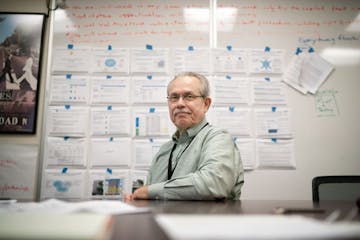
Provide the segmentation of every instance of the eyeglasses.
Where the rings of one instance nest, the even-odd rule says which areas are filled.
[[[197,98],[203,98],[203,96],[199,95],[195,95],[189,94],[181,95],[177,94],[173,94],[169,96],[167,96],[168,101],[173,103],[178,102],[181,97],[184,101],[189,102],[193,101]]]

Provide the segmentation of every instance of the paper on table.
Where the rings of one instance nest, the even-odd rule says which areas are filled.
[[[218,215],[214,216],[204,215],[160,215],[154,217],[160,226],[168,233],[171,239],[223,239],[293,239],[340,239],[352,237],[356,238],[360,237],[360,223],[348,223],[330,223],[300,216],[258,215]]]
[[[130,205],[118,200],[97,200],[77,202],[68,202],[55,199],[50,199],[38,203],[34,202],[27,202],[4,205],[0,205],[0,213],[28,212],[45,213],[54,213],[58,214],[86,212],[90,213],[107,214],[122,214],[135,213],[149,211],[147,208],[138,208]]]
[[[24,240],[43,239],[52,240],[50,239],[74,240],[79,239],[84,240],[88,239],[89,240],[109,240],[112,234],[112,229],[114,221],[112,216],[97,214],[82,213],[70,214],[31,213],[4,213],[0,219],[0,239],[20,239]]]

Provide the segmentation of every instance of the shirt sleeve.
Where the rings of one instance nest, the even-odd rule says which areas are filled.
[[[231,190],[236,184],[238,173],[236,173],[241,171],[237,162],[241,161],[238,150],[237,150],[231,137],[228,133],[219,130],[208,135],[205,139],[201,147],[201,157],[196,171],[192,173],[166,181],[149,185],[148,187],[149,199],[156,199],[183,200],[211,200],[229,198],[231,195]]]

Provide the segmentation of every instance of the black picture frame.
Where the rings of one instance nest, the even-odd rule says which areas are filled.
[[[36,132],[36,126],[41,69],[42,49],[44,35],[45,15],[36,13],[8,13],[0,12],[0,68],[1,72],[0,79],[0,133],[33,134]]]

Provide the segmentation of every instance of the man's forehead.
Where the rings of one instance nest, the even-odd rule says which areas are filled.
[[[193,90],[193,89],[197,90],[195,89],[199,88],[200,82],[197,78],[189,76],[182,76],[184,77],[179,77],[173,80],[170,84],[170,90],[176,88],[181,88],[185,89],[185,88]]]
[[[171,93],[169,94],[180,94],[185,95],[190,94],[194,94],[194,91],[188,90],[173,90],[169,92]]]

